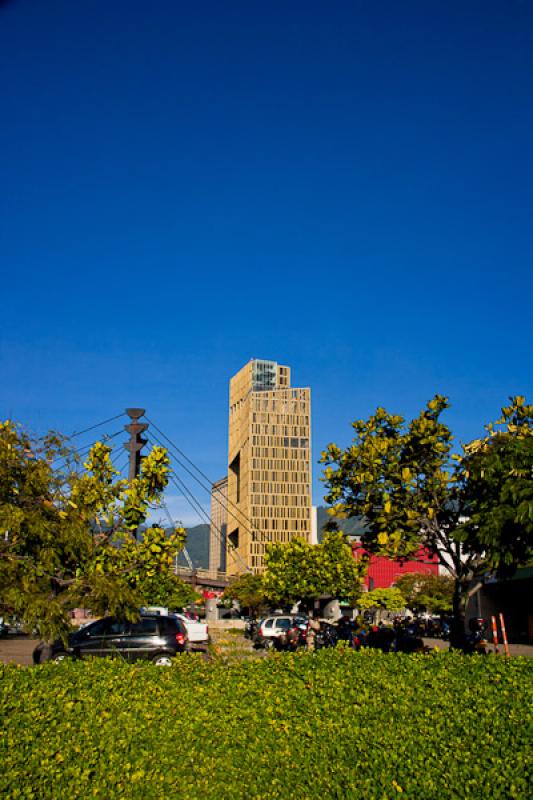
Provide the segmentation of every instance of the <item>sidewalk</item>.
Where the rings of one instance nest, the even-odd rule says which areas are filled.
[[[509,644],[510,656],[520,656],[533,657],[533,645],[525,644]],[[449,643],[440,639],[424,638],[424,644],[432,648],[437,648],[443,650],[449,650]],[[499,654],[503,655],[504,653],[503,645],[499,644]],[[494,652],[491,643],[488,647],[489,652]]]

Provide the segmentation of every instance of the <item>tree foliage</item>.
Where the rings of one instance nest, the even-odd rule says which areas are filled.
[[[502,577],[512,574],[517,565],[530,563],[533,559],[533,405],[527,405],[523,396],[512,399],[511,405],[502,409],[502,417],[494,424],[487,425],[488,436],[467,446],[461,462],[461,469],[464,474],[464,503],[467,520],[463,528],[463,536],[466,547],[479,556],[483,556],[488,567]]]
[[[274,604],[287,605],[301,600],[310,601],[323,596],[336,596],[354,601],[359,596],[361,575],[366,567],[364,560],[357,562],[353,558],[351,549],[342,532],[328,532],[320,545],[311,545],[299,537],[286,544],[276,543],[269,546],[266,555],[266,568],[263,578],[263,586],[266,597]]]
[[[454,586],[453,579],[448,575],[435,575],[427,573],[406,573],[396,578],[395,585],[404,596],[406,607],[415,612],[426,611],[432,613],[445,613],[452,611],[452,605]]]
[[[362,594],[358,600],[358,607],[362,610],[379,609],[393,611],[399,611],[405,607],[406,601],[402,592],[396,587],[378,588]]]
[[[331,505],[331,514],[340,517],[363,516],[368,523],[361,540],[370,551],[396,558],[408,558],[417,553],[420,547],[420,529],[424,530],[424,542],[435,551],[440,540],[442,528],[457,523],[459,511],[456,503],[452,502],[458,491],[451,475],[447,470],[452,444],[452,433],[439,419],[442,411],[449,406],[445,398],[437,395],[416,419],[407,425],[403,417],[389,414],[381,407],[366,421],[358,420],[353,423],[355,434],[353,444],[344,451],[331,443],[320,460],[326,464],[325,479],[328,489],[326,499]]]
[[[352,444],[344,450],[331,443],[322,455],[322,462],[326,465],[324,477],[331,514],[337,517],[363,516],[367,524],[360,539],[367,551],[398,559],[417,557],[421,547],[438,556],[440,563],[454,578],[454,610],[457,618],[461,612],[466,588],[472,576],[488,569],[504,567],[509,571],[531,557],[531,473],[533,466],[530,447],[532,408],[520,397],[512,399],[510,407],[504,409],[498,432],[489,424],[487,438],[464,446],[462,455],[452,455],[453,438],[450,429],[440,418],[449,405],[445,397],[437,394],[411,423],[380,408],[367,420],[358,420],[353,423],[355,434]]]
[[[234,578],[224,592],[223,598],[237,601],[241,609],[246,609],[251,614],[255,614],[260,613],[262,609],[266,607],[267,603],[264,590],[262,576],[249,573],[245,573]]]
[[[185,540],[185,532],[179,527],[168,536],[159,526],[148,527],[139,542],[136,534],[139,527],[146,520],[149,507],[158,505],[168,481],[169,461],[165,449],[155,447],[143,460],[140,475],[130,483],[120,478],[112,463],[110,446],[100,442],[94,444],[81,470],[77,457],[60,436],[51,434],[41,440],[34,440],[20,427],[9,421],[0,424],[0,580],[1,602],[21,616],[28,627],[37,629],[44,638],[51,638],[67,630],[69,610],[77,606],[89,607],[95,614],[112,613],[135,619],[139,606],[160,600],[163,585],[170,596],[183,589],[182,582],[172,574],[172,565]],[[62,469],[52,468],[59,458]]]

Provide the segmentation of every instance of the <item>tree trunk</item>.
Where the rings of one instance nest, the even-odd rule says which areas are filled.
[[[452,613],[453,617],[451,626],[450,637],[450,649],[459,649],[463,648],[465,640],[465,622],[464,615],[467,596],[466,591],[466,586],[460,578],[456,577],[454,584],[454,590],[452,604]]]

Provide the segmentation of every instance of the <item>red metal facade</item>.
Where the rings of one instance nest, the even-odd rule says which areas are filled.
[[[389,588],[399,576],[408,573],[421,573],[438,574],[438,558],[421,549],[417,560],[403,561],[396,561],[380,556],[371,556],[367,575],[364,579],[364,584],[368,590],[379,588]],[[354,558],[360,557],[365,551],[358,542],[353,542],[352,547]]]

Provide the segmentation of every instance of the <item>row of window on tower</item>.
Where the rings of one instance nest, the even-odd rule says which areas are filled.
[[[274,414],[266,412],[258,413],[252,413],[252,423],[267,425],[273,433],[289,434],[288,426],[299,425],[304,426],[307,430],[309,426],[309,414]],[[279,425],[279,430],[276,429]]]
[[[280,507],[272,507],[252,506],[251,513],[253,523],[259,527],[264,525],[263,520],[276,519],[287,522],[292,519],[309,519],[310,515],[310,507],[288,507],[284,506]]]
[[[296,458],[293,450],[290,450],[286,448],[276,448],[255,446],[252,451],[255,456],[260,457],[260,459],[279,458],[284,459],[289,462],[290,466],[297,469],[308,468],[309,462],[307,458],[304,458],[309,451],[303,448],[297,452]],[[300,465],[307,465],[303,467]]]
[[[308,468],[309,463],[307,458],[303,459],[284,459],[269,457],[264,457],[260,458],[250,458],[251,470],[262,470],[261,475],[261,480],[269,480],[278,481],[276,480],[289,481],[288,474],[294,474],[294,469],[299,469],[305,472]],[[308,481],[310,475],[306,474],[305,480]],[[272,470],[270,475],[264,470]]]
[[[270,472],[266,470],[252,469],[250,473],[250,478],[251,482],[255,481],[268,482],[282,482],[285,486],[284,491],[290,492],[289,488],[290,484],[295,485],[302,484],[306,486],[306,491],[309,492],[309,481],[308,462],[302,462],[303,466],[300,467],[300,471],[290,471]],[[299,465],[292,462],[289,466],[294,467]]]
[[[251,427],[252,434],[260,434],[279,437],[307,437],[309,433],[309,427],[303,424],[285,425],[258,423],[253,423]]]
[[[304,518],[285,518],[281,519],[261,519],[259,531],[254,534],[259,541],[264,541],[264,537],[272,537],[272,540],[279,541],[278,533],[284,531],[293,532],[297,531],[301,533],[304,532],[309,532],[310,524],[309,520]]]
[[[259,395],[253,397],[253,407],[254,411],[268,411],[277,412],[285,417],[290,414],[296,414],[299,412],[308,413],[308,397],[305,393],[306,390],[279,390],[263,396]],[[291,394],[291,399],[287,396]]]
[[[307,507],[310,505],[310,501],[309,497],[302,494],[296,494],[288,495],[279,493],[278,495],[256,494],[252,494],[251,499],[251,504],[276,507],[277,506],[303,506]]]
[[[267,446],[277,448],[303,448],[305,449],[309,447],[309,439],[306,437],[291,436],[293,437],[283,436],[252,435],[252,446]]]
[[[302,495],[309,497],[309,482],[292,483],[279,483],[280,478],[277,472],[272,472],[266,481],[252,481],[250,484],[250,492],[254,494],[263,493],[270,495]],[[264,473],[267,475],[270,473]]]

